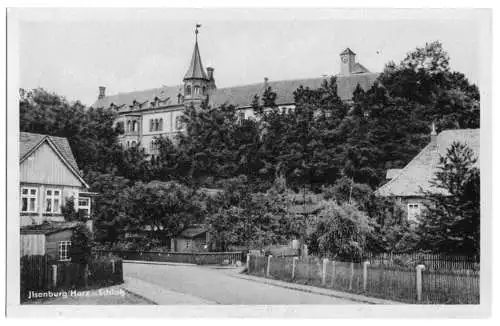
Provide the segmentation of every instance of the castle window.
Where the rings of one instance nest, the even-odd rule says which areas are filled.
[[[182,123],[181,116],[177,116],[175,120],[175,126],[177,130],[183,129],[182,128]]]
[[[153,131],[153,119],[149,119],[151,120],[148,122],[150,122],[149,129],[150,132]]]
[[[186,88],[186,95],[191,95],[191,86],[188,85]]]
[[[195,86],[194,89],[194,95],[199,95],[200,93],[200,87],[199,86]]]
[[[128,120],[127,123],[127,132],[131,131],[131,124],[132,124],[130,120]]]
[[[163,120],[164,119],[160,118],[159,123],[159,130],[162,131],[163,131]]]
[[[137,121],[134,120],[132,123],[132,131],[135,132],[137,131],[138,124]]]

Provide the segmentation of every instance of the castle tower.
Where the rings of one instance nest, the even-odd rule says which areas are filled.
[[[346,48],[340,55],[341,59],[340,75],[345,75],[343,76],[351,75],[356,62],[355,61],[356,53],[353,52],[350,48]]]
[[[195,31],[196,38],[193,53],[189,67],[184,77],[184,104],[189,105],[189,104],[200,105],[203,100],[207,99],[210,93],[215,87],[215,80],[213,76],[214,68],[208,68],[208,75],[203,66],[197,40],[198,32],[198,28],[202,26],[197,24]]]

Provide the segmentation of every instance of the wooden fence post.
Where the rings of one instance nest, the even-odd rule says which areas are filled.
[[[292,281],[295,277],[295,270],[297,265],[298,257],[293,257],[292,264]]]
[[[57,265],[53,264],[55,265],[52,265],[52,282],[53,288],[57,288]]]
[[[266,277],[269,277],[270,273],[270,267],[272,255],[269,255],[268,257],[267,264]]]
[[[425,270],[425,266],[423,265],[417,265],[416,268],[416,274],[417,300],[419,303],[422,299],[422,271]]]
[[[349,290],[353,290],[352,289],[354,274],[354,262],[351,262],[351,271],[349,281]]]
[[[112,261],[111,259],[112,269],[112,274],[116,273],[115,272],[115,263],[114,258]]]
[[[369,261],[365,261],[363,264],[363,291],[366,292],[367,288],[367,281],[368,269],[368,265],[370,265],[370,263]]]
[[[335,276],[336,272],[335,267],[336,269],[335,262],[336,261],[332,260],[332,279],[331,284],[333,288],[335,284]]]
[[[322,274],[322,285],[324,286],[326,285],[326,281],[327,265],[329,260],[326,258],[323,259]]]

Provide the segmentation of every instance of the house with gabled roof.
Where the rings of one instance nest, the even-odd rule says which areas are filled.
[[[196,38],[192,56],[182,84],[139,91],[120,93],[113,95],[107,95],[105,87],[100,85],[98,99],[92,106],[96,108],[111,108],[117,111],[118,115],[116,123],[121,126],[125,133],[120,137],[120,143],[126,148],[141,145],[152,158],[158,154],[158,148],[154,141],[157,136],[171,137],[185,130],[181,117],[186,106],[191,105],[199,106],[203,101],[207,101],[213,107],[218,107],[222,105],[233,105],[237,107],[240,119],[255,118],[251,105],[255,95],[261,97],[269,86],[277,95],[276,103],[282,112],[286,113],[295,108],[294,91],[301,86],[313,89],[320,88],[325,80],[329,80],[332,76],[336,77],[338,95],[343,101],[350,102],[354,91],[358,85],[366,91],[371,88],[379,74],[371,72],[356,60],[356,53],[348,48],[340,54],[340,72],[329,76],[301,79],[270,81],[266,76],[262,82],[239,86],[223,88],[217,88],[214,75],[214,68],[210,67],[204,68],[201,57],[198,42],[198,30],[196,30]]]
[[[439,171],[440,157],[445,156],[448,150],[454,142],[459,142],[465,144],[474,151],[478,159],[476,164],[479,168],[480,146],[480,129],[467,129],[445,130],[437,134],[433,126],[430,143],[402,169],[394,169],[388,170],[386,179],[391,179],[386,183],[375,191],[375,195],[385,197],[397,198],[406,209],[408,220],[416,221],[424,208],[426,202],[425,193],[430,192],[445,194],[445,190],[434,186],[431,181],[435,178],[435,174]]]
[[[58,223],[65,223],[61,208],[70,200],[74,201],[76,210],[81,211],[82,215],[90,217],[92,193],[89,192],[89,186],[80,174],[77,163],[74,157],[69,143],[66,138],[26,132],[20,132],[19,140],[20,152],[20,222],[21,228],[30,225],[40,225],[45,222]]]

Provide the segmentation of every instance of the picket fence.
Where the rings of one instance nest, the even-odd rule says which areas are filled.
[[[201,265],[223,265],[236,264],[238,261],[243,262],[246,258],[242,252],[172,252],[150,251],[135,251],[113,250],[94,250],[92,254],[96,257],[105,257],[113,255],[121,258],[124,260],[147,261],[169,262],[194,264]]]
[[[381,265],[372,266],[369,261],[360,263],[350,262],[334,261],[312,257],[301,259],[290,257],[281,257],[249,255],[247,261],[249,274],[292,282],[356,293],[386,299],[411,303],[430,304],[479,304],[479,270],[443,270],[427,269],[420,264],[414,267]]]
[[[88,264],[87,271],[84,265],[68,262],[50,260],[49,256],[43,255],[27,255],[20,258],[20,276],[21,286],[20,288],[21,302],[24,302],[29,296],[30,291],[37,292],[66,290],[71,289],[95,288],[100,287],[123,283],[123,275],[122,260],[118,258],[106,258],[94,259]]]

